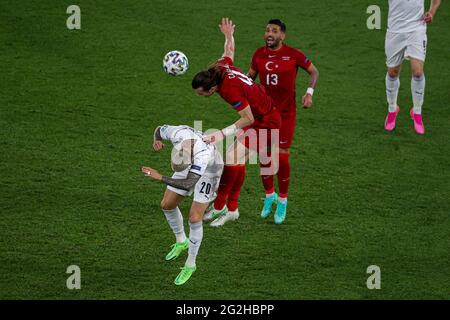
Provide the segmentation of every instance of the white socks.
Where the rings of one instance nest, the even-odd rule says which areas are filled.
[[[191,267],[195,266],[196,258],[202,241],[203,235],[203,225],[202,221],[198,221],[200,222],[193,223],[189,222],[190,228],[189,238],[189,242],[188,257],[184,266]]]
[[[425,76],[423,75],[419,77],[413,76],[411,80],[411,88],[413,103],[413,109],[415,114],[422,114],[422,107],[424,99],[425,83]],[[397,107],[397,100],[400,83],[399,77],[391,78],[388,73],[386,76],[386,93],[387,99],[389,106],[389,112],[395,112]]]
[[[400,81],[398,77],[393,78],[388,75],[390,74],[386,74],[386,92],[387,100],[389,107],[389,112],[395,112],[397,109],[397,99],[400,85]]]
[[[189,242],[188,257],[185,266],[189,267],[193,267],[195,264],[197,255],[202,241],[203,235],[203,225],[202,221],[194,223],[189,223],[190,228],[189,237]],[[186,241],[186,236],[184,230],[183,222],[183,218],[181,213],[178,207],[171,210],[163,210],[169,225],[174,233],[176,237],[176,242],[180,243]]]
[[[413,76],[411,80],[411,88],[413,103],[413,109],[415,114],[421,114],[422,110],[423,100],[424,102],[425,81],[425,76],[423,75],[419,77]]]
[[[183,222],[183,218],[181,213],[178,207],[174,208],[176,209],[168,210],[163,210],[169,225],[174,233],[176,237],[176,242],[181,243],[179,242],[183,242],[186,240],[186,236],[184,230]]]

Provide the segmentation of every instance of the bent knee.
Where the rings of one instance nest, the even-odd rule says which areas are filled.
[[[394,68],[390,68],[389,67],[388,72],[389,77],[393,78],[397,78],[398,77],[400,73],[400,69]]]
[[[160,206],[162,210],[172,210],[176,208],[176,207],[177,206],[166,199],[164,197],[161,201]]]
[[[415,78],[419,79],[423,77],[424,73],[423,70],[413,70],[412,72],[412,76]]]

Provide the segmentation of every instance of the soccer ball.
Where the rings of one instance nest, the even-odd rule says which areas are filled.
[[[187,71],[189,67],[189,63],[187,58],[185,54],[179,51],[173,50],[175,51],[171,51],[166,54],[163,60],[163,68],[166,73],[173,76],[178,76],[183,74]]]

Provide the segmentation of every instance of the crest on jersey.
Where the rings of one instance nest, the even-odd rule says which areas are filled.
[[[265,65],[266,70],[269,71],[273,71],[273,70],[278,68],[278,64],[274,64],[276,63],[272,61],[268,61]]]

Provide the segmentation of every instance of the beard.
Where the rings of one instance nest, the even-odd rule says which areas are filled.
[[[270,48],[271,49],[277,48],[279,45],[281,40],[279,39],[273,39],[271,43],[269,45],[269,42],[266,38],[266,46]]]

